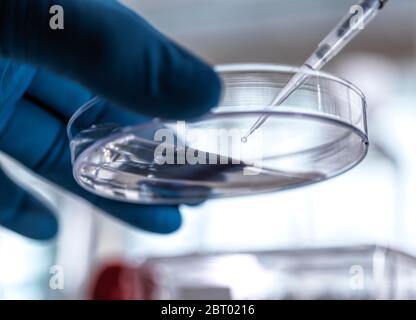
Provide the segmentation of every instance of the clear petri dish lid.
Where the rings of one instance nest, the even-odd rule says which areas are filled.
[[[197,203],[212,198],[239,196],[282,190],[303,186],[325,180],[347,171],[359,163],[366,155],[368,148],[366,121],[366,103],[363,94],[351,83],[325,73],[305,70],[290,66],[250,64],[220,66],[216,68],[223,82],[223,94],[221,103],[208,114],[189,121],[154,119],[144,118],[123,112],[116,112],[116,107],[97,97],[85,105],[71,118],[68,128],[75,180],[86,190],[107,198],[134,203],[162,204]],[[264,110],[296,72],[307,73],[307,80],[281,105],[272,109]],[[261,115],[268,115],[267,121],[244,142],[242,138]]]

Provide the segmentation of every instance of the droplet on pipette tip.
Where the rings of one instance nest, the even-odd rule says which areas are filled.
[[[241,142],[244,143],[248,142],[247,141],[247,137],[245,136],[241,138]]]

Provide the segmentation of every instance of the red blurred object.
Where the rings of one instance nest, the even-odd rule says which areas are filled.
[[[150,300],[155,298],[156,286],[154,275],[148,267],[141,267],[129,265],[123,262],[117,261],[113,261],[102,265],[99,267],[95,277],[91,284],[90,291],[90,298],[94,300]]]

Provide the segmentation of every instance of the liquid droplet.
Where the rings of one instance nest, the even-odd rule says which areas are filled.
[[[242,143],[246,143],[247,141],[247,137],[242,137],[241,140]]]

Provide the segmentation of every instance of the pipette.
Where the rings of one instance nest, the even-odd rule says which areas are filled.
[[[318,47],[306,61],[300,69],[318,71],[340,52],[361,30],[371,22],[388,1],[389,0],[362,0],[359,4],[351,8],[352,13],[347,14],[341,21],[321,42]],[[299,72],[292,77],[286,85],[273,100],[269,106],[265,110],[271,109],[280,105],[296,90],[309,78],[308,73]],[[246,142],[248,137],[255,131],[262,126],[269,116],[269,115],[262,114],[250,129],[246,135],[242,137],[241,141]]]

